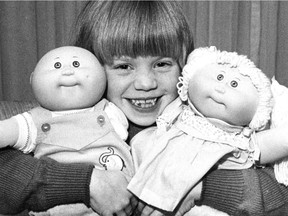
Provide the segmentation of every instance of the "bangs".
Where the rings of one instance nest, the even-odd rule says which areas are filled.
[[[114,16],[110,16],[111,21],[102,26],[102,29],[94,30],[103,33],[101,34],[93,34],[99,36],[93,42],[95,55],[105,64],[112,64],[114,57],[128,56],[134,58],[141,56],[159,56],[170,57],[178,61],[183,55],[183,48],[185,45],[185,40],[189,44],[190,35],[185,38],[183,33],[190,30],[175,27],[180,25],[178,20],[169,13],[168,13],[163,10],[168,10],[169,8],[160,7],[158,2],[147,2],[143,1],[127,2],[120,1],[114,4],[121,4],[121,7],[114,6],[111,13]],[[126,8],[123,4],[130,4]],[[159,13],[159,9],[164,11]]]
[[[151,29],[143,29],[143,33],[138,34],[137,31],[132,31],[131,29],[127,31],[128,36],[122,35],[120,31],[113,37],[108,38],[101,44],[104,46],[102,51],[103,57],[106,61],[107,64],[112,63],[114,57],[128,56],[134,58],[138,56],[160,56],[171,57],[178,60],[178,58],[183,54],[182,47],[182,43],[176,40],[174,35],[167,35],[167,33],[158,32]],[[145,37],[146,34],[149,37]],[[148,34],[144,32],[148,32]]]

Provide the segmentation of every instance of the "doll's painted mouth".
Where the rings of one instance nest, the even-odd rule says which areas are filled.
[[[213,102],[223,106],[226,107],[226,106],[222,101],[217,99],[214,97],[210,97],[210,98]]]
[[[59,87],[72,87],[77,86],[80,84],[76,81],[72,81],[70,80],[68,81],[62,81],[59,85]]]
[[[72,84],[68,85],[60,85],[60,87],[71,87],[78,86],[78,84]]]

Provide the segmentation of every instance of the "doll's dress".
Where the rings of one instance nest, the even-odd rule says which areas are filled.
[[[224,122],[214,119],[208,119],[198,115],[195,112],[190,106],[181,105],[175,106],[175,102],[168,106],[169,111],[165,110],[162,115],[158,118],[157,127],[149,128],[141,132],[134,137],[131,142],[132,152],[136,173],[128,185],[128,189],[143,201],[158,208],[168,211],[173,211],[179,202],[190,189],[197,184],[206,173],[213,167],[229,169],[244,169],[252,166],[259,152],[253,145],[249,143],[249,138],[245,137],[241,132],[243,128],[232,126]],[[174,109],[170,108],[174,105]],[[167,121],[163,121],[166,117]]]
[[[132,177],[134,173],[134,167],[130,151],[130,147],[119,137],[111,123],[111,113],[104,111],[107,105],[111,105],[107,100],[103,99],[90,109],[74,113],[70,113],[63,115],[58,115],[54,116],[49,110],[39,107],[30,110],[29,112],[37,129],[37,136],[35,145],[34,156],[38,158],[45,156],[52,158],[61,163],[84,163],[93,164],[97,169],[106,170],[122,170],[127,176]],[[83,204],[72,204],[68,205],[60,205],[50,209],[45,212],[30,212],[30,215],[43,216],[54,215],[61,216],[75,216],[98,215]],[[114,112],[116,116],[121,114],[125,117],[121,110],[115,106]],[[26,148],[31,149],[31,147]]]

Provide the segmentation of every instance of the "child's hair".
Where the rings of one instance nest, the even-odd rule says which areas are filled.
[[[183,66],[187,56],[194,48],[192,35],[185,17],[182,12],[180,6],[177,2],[169,1],[91,1],[86,4],[82,11],[76,24],[75,33],[74,45],[86,48],[96,55],[101,64],[111,64],[114,57],[129,56],[133,58],[140,56],[160,56],[171,57],[178,61],[181,67]]]

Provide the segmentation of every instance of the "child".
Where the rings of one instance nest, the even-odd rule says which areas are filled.
[[[187,22],[177,2],[169,1],[90,1],[85,7],[79,18],[78,27],[74,28],[76,45],[90,50],[104,66],[107,77],[106,97],[124,112],[129,120],[129,137],[133,137],[139,131],[155,123],[157,116],[178,96],[176,85],[180,73],[188,54],[193,50],[193,39]],[[121,188],[118,179],[105,178],[100,174],[110,173],[105,171],[101,172],[86,164],[63,164],[50,160],[32,158],[28,155],[20,154],[15,150],[8,149],[0,152],[0,208],[1,213],[10,214],[28,208],[43,210],[56,204],[82,201],[103,215],[121,215],[125,212],[129,215],[129,209],[122,210],[123,206],[114,206],[119,199],[113,187],[107,188],[114,184]],[[204,178],[201,201],[233,215],[243,211],[256,215],[266,212],[282,212],[288,204],[282,204],[287,192],[286,188],[280,187],[272,181],[275,175],[271,174],[271,178],[262,178],[272,171],[268,168],[248,171],[244,170],[217,170],[210,173]],[[266,192],[268,190],[256,190],[264,187],[277,192],[271,194]],[[255,189],[255,193],[251,193],[249,189]],[[125,189],[128,184],[121,184]],[[267,204],[266,199],[272,200]],[[107,186],[104,191],[103,184]],[[10,186],[5,182],[11,182]],[[255,178],[256,174],[260,178]]]
[[[97,169],[108,170],[117,170],[122,171],[130,178],[133,174],[133,167],[129,147],[126,143],[128,123],[124,114],[113,103],[109,102],[105,99],[101,99],[106,87],[106,76],[103,68],[100,64],[95,56],[87,50],[79,47],[65,46],[50,51],[41,58],[32,74],[30,80],[34,94],[40,106],[29,111],[15,116],[0,123],[0,129],[1,133],[0,142],[1,148],[9,145],[26,153],[34,152],[35,157],[39,158],[43,156],[47,156],[63,163],[92,163]],[[76,204],[67,206],[58,206],[49,210],[45,213],[31,213],[31,215],[74,215],[98,215],[83,204]]]
[[[128,189],[142,200],[155,207],[168,211],[173,211],[182,198],[190,191],[212,167],[227,169],[243,169],[251,167],[260,159],[260,153],[254,133],[265,128],[269,120],[273,104],[270,81],[249,59],[235,53],[221,52],[214,47],[197,49],[189,55],[187,63],[184,67],[182,76],[177,86],[179,95],[182,101],[189,103],[184,106],[178,98],[167,107],[157,121],[157,128],[151,128],[139,134],[131,141],[132,153],[136,168],[136,173],[129,184]]]

